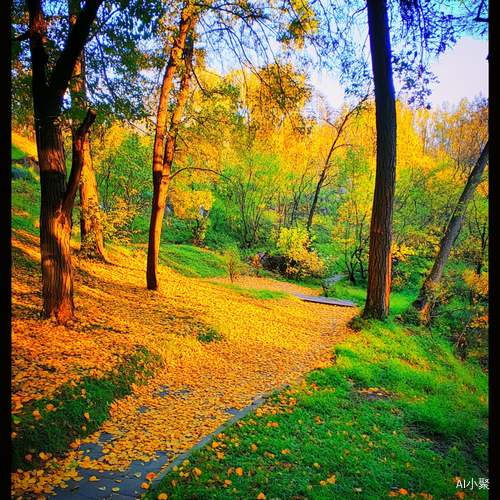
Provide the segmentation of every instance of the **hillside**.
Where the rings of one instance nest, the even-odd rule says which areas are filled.
[[[107,376],[142,347],[161,356],[163,369],[143,386],[134,384],[131,395],[112,403],[110,418],[92,435],[79,431],[82,441],[97,442],[100,434],[105,431],[113,436],[116,453],[112,459],[92,462],[73,452],[58,458],[59,467],[76,459],[80,466],[100,469],[125,468],[133,459],[154,457],[156,450],[171,448],[175,453],[184,450],[228,419],[227,409],[246,407],[256,397],[329,362],[331,347],[346,335],[344,323],[356,313],[356,309],[307,304],[292,297],[278,300],[256,300],[206,282],[182,276],[165,267],[161,269],[162,291],[156,294],[145,289],[145,253],[138,251],[133,258],[120,251],[111,252],[114,266],[74,258],[76,320],[65,327],[38,318],[41,304],[38,239],[25,231],[13,230],[12,242],[14,258],[12,272],[12,408],[14,418],[21,420],[34,411],[36,401],[58,401],[60,389],[69,383]],[[37,466],[44,469],[44,478],[60,474],[50,463]],[[167,400],[157,395],[165,385],[173,396]],[[136,419],[135,410],[145,406],[150,408],[140,419]],[[30,454],[34,457],[49,451],[42,447]],[[144,432],[150,436],[147,441],[134,437]],[[42,421],[50,411],[44,408],[39,410]],[[189,391],[190,399],[178,399],[183,391]],[[220,339],[209,342],[200,339]]]

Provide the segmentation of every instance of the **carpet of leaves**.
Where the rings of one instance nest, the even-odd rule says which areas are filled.
[[[48,397],[64,383],[111,370],[137,345],[144,345],[152,352],[160,354],[165,364],[162,372],[146,384],[134,386],[133,393],[112,404],[109,418],[99,430],[87,438],[75,441],[66,456],[47,459],[44,468],[12,473],[12,493],[14,497],[29,494],[40,499],[72,477],[78,477],[78,467],[97,470],[124,470],[136,459],[149,461],[167,450],[173,452],[172,458],[188,449],[231,417],[229,408],[241,409],[252,403],[252,398],[268,393],[280,385],[296,379],[313,369],[329,365],[331,348],[350,333],[344,325],[358,310],[303,302],[294,297],[278,300],[256,300],[202,281],[181,276],[169,268],[160,268],[161,291],[148,291],[145,286],[145,254],[138,252],[132,257],[116,251],[111,254],[114,265],[74,258],[75,304],[77,312],[76,320],[63,327],[38,317],[42,304],[40,267],[12,266],[12,415],[22,414],[30,400]],[[21,231],[14,231],[12,246],[28,260],[40,262],[37,238]],[[305,292],[304,288],[267,279],[246,277],[237,282],[241,286]],[[91,460],[85,453],[85,442],[101,443],[104,455],[98,460]],[[215,328],[222,340],[207,342],[198,341],[198,333]],[[102,433],[112,434],[112,443],[98,441]],[[169,393],[162,397],[166,387]]]

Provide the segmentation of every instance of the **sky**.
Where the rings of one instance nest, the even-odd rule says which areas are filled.
[[[488,97],[488,76],[489,64],[486,58],[489,52],[488,42],[475,40],[469,37],[459,39],[453,49],[449,49],[432,65],[431,70],[438,78],[439,83],[431,85],[432,95],[428,98],[433,109],[441,105],[445,102],[452,104],[458,104],[461,99],[465,97],[471,100],[481,92],[483,96]],[[314,82],[315,87],[328,98],[329,103],[335,108],[341,106],[343,100],[342,93],[336,82],[323,77],[320,81]],[[397,91],[397,83],[395,82]]]

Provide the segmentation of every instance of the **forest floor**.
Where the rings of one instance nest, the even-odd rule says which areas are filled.
[[[142,346],[162,359],[162,370],[141,384],[132,384],[132,393],[113,402],[106,421],[93,433],[85,437],[86,426],[73,432],[74,439],[65,455],[54,456],[44,449],[30,449],[26,459],[32,466],[12,472],[12,495],[37,498],[53,493],[55,487],[64,489],[72,478],[78,481],[80,469],[100,471],[125,470],[135,460],[154,461],[160,450],[171,450],[166,465],[232,416],[231,411],[246,408],[256,398],[315,369],[329,365],[333,346],[352,333],[344,324],[359,311],[354,307],[338,307],[303,302],[296,298],[256,299],[204,280],[185,277],[166,267],[160,267],[161,291],[152,293],[145,288],[145,251],[137,250],[132,256],[115,248],[110,254],[114,265],[80,259],[74,247],[74,297],[77,318],[64,327],[39,317],[42,306],[39,239],[23,230],[12,230],[12,437],[14,442],[24,422],[30,418],[40,424],[58,409],[58,391],[69,384],[76,385],[90,378],[100,379],[115,371]],[[243,277],[236,283],[241,287],[267,289],[316,295],[318,291],[265,278]],[[99,460],[87,453],[90,443],[103,448]],[[88,397],[89,410],[84,414],[90,428],[92,403]],[[72,398],[87,398],[84,389]]]

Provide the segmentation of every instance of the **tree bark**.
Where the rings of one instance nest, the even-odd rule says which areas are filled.
[[[367,0],[371,54],[375,87],[377,146],[376,175],[370,234],[367,299],[362,317],[380,319],[388,315],[391,281],[391,259],[392,225],[395,190],[396,168],[396,117],[395,96],[391,63],[391,51],[388,24],[386,0]]]
[[[100,258],[107,262],[107,255],[105,249],[101,222],[99,197],[96,178],[93,167],[91,152],[90,136],[86,134],[83,143],[79,141],[73,141],[73,147],[83,147],[80,155],[83,159],[83,163],[79,191],[81,207],[80,222],[81,246],[80,255]],[[73,82],[71,89],[72,105],[77,108],[88,107],[86,94],[84,50],[76,61],[73,77]],[[68,4],[70,23],[72,27],[76,22],[77,16],[81,10],[79,4],[69,0]]]
[[[73,207],[81,173],[82,161],[79,157],[78,148],[74,149],[75,158],[68,182],[65,161],[60,117],[64,93],[67,89],[77,59],[87,40],[90,29],[102,0],[88,0],[69,34],[63,49],[53,68],[49,79],[49,59],[45,50],[45,21],[40,0],[27,0],[29,12],[29,22],[33,103],[34,107],[36,140],[39,158],[41,197],[40,232],[43,303],[42,317],[47,318],[55,316],[58,322],[65,323],[74,316],[73,286],[70,241]],[[76,140],[78,144],[84,139],[95,119],[95,113],[89,110],[84,121],[77,131]]]
[[[427,314],[430,303],[430,295],[432,291],[438,284],[442,276],[453,245],[459,235],[468,205],[473,195],[476,188],[480,182],[489,157],[489,141],[488,141],[474,167],[469,175],[466,185],[455,208],[439,246],[438,254],[436,258],[432,269],[429,275],[424,282],[417,299],[412,306],[423,315]]]
[[[181,14],[178,36],[174,42],[163,81],[158,111],[154,148],[153,167],[153,192],[152,207],[149,231],[146,278],[146,283],[149,290],[159,290],[158,261],[162,226],[171,173],[171,168],[174,157],[176,141],[180,123],[188,97],[189,86],[192,70],[192,46],[185,51],[188,33],[193,30],[197,19],[191,3],[186,3]],[[184,50],[186,67],[181,79],[177,105],[172,117],[167,139],[165,145],[166,124],[169,96],[176,68],[180,65],[181,55]]]

